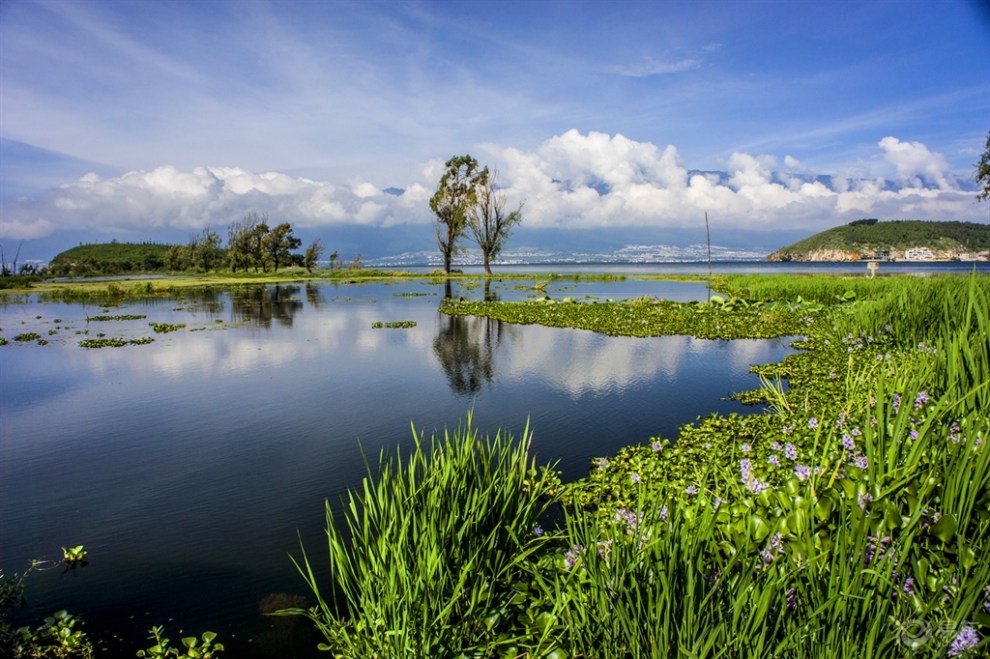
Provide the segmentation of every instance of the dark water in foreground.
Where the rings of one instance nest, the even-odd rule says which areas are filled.
[[[375,460],[380,449],[411,445],[410,423],[428,433],[455,427],[473,407],[475,425],[492,434],[500,427],[518,437],[529,419],[539,460],[557,461],[568,479],[583,476],[591,459],[658,435],[672,436],[678,426],[712,412],[749,411],[725,396],[759,385],[749,365],[779,360],[790,351],[785,341],[611,338],[590,332],[509,325],[483,319],[446,317],[437,313],[442,287],[419,281],[383,284],[250,287],[184,300],[134,302],[108,309],[80,304],[11,303],[0,308],[0,334],[11,342],[0,351],[0,565],[5,573],[22,570],[31,558],[60,558],[60,546],[83,544],[90,553],[91,565],[66,575],[57,570],[30,576],[28,614],[44,616],[61,607],[87,619],[89,632],[106,629],[122,638],[106,656],[133,656],[151,624],[165,624],[172,640],[208,629],[219,632],[230,656],[294,656],[289,638],[303,644],[297,656],[318,656],[303,623],[262,617],[258,609],[287,604],[286,596],[307,594],[287,555],[297,553],[297,529],[316,563],[324,564],[323,503],[358,485],[364,470],[362,450]],[[548,291],[555,296],[628,298],[649,295],[682,300],[706,298],[703,284],[628,281],[621,283],[555,283]],[[97,335],[156,338],[152,344],[86,351],[77,342]],[[505,281],[495,289],[504,300],[529,295]],[[186,324],[181,331],[155,335],[149,322]],[[14,342],[13,335],[34,330],[50,343]],[[372,329],[375,322],[416,321],[411,329]],[[86,321],[100,315],[146,314],[139,320]],[[480,298],[480,288],[460,289],[454,294]]]

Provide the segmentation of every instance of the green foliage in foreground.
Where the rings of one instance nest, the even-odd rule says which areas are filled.
[[[915,280],[893,282],[818,310],[804,329],[806,352],[763,370],[766,381],[756,397],[768,406],[766,413],[745,417],[711,417],[683,428],[675,442],[661,437],[595,461],[588,479],[562,484],[551,470],[536,471],[526,452],[527,437],[506,461],[504,442],[482,440],[469,427],[425,451],[419,439],[408,461],[385,466],[346,502],[342,529],[327,506],[331,576],[340,599],[326,598],[305,553],[299,567],[320,603],[312,610],[286,612],[310,616],[335,657],[445,656],[450,657],[911,657],[984,656],[990,638],[990,451],[985,443],[990,433],[990,292],[985,278],[940,279],[914,299]],[[543,502],[558,506],[564,521],[545,532],[531,526]],[[624,305],[597,305],[599,314],[624,316]],[[791,387],[785,390],[775,379],[785,375]],[[798,283],[785,299],[801,294]]]
[[[305,551],[296,565],[320,604],[315,609],[283,611],[308,616],[327,639],[324,648],[346,657],[445,657],[485,655],[515,647],[521,635],[538,637],[548,629],[538,614],[526,608],[530,563],[546,542],[533,532],[547,503],[540,498],[548,475],[539,476],[528,454],[530,437],[527,431],[519,443],[498,435],[490,443],[479,440],[468,416],[467,424],[453,435],[425,444],[414,431],[414,449],[408,456],[386,459],[382,453],[377,475],[370,470],[360,491],[351,493],[345,505],[343,525],[337,522],[329,502],[326,509],[330,562],[337,598],[324,594]]]

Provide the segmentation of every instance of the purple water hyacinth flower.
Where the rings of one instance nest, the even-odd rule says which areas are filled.
[[[612,543],[612,538],[607,540],[598,542],[597,546],[599,557],[603,560],[607,562],[610,558]]]
[[[923,406],[929,402],[929,398],[927,392],[923,391],[919,391],[917,395],[914,404],[914,408],[916,411],[921,409]]]
[[[799,479],[803,480],[808,478],[810,474],[810,470],[808,466],[802,465],[796,465],[794,469],[794,473]]]
[[[894,412],[899,412],[901,401],[901,394],[894,394],[892,405]]]
[[[887,554],[887,549],[892,541],[891,537],[887,536],[879,539],[873,536],[868,536],[870,543],[866,549],[865,564],[868,567],[875,562],[881,561]]]
[[[866,506],[874,499],[870,493],[859,493],[857,496],[857,501],[860,508],[861,509],[865,510]]]
[[[602,470],[608,466],[609,462],[607,458],[602,457],[597,460],[596,465],[597,469]]]
[[[903,592],[907,595],[911,596],[915,595],[914,587],[915,583],[914,578],[908,577],[905,581],[902,587]]]
[[[545,533],[543,528],[538,524],[534,527],[533,532],[533,534],[537,536],[541,536]]]
[[[763,567],[765,567],[774,561],[778,555],[782,554],[784,550],[783,545],[782,533],[776,533],[770,540],[761,552],[760,555],[763,562]],[[757,569],[760,569],[759,565]]]
[[[793,434],[794,430],[794,426],[783,426],[782,429],[782,433],[785,435],[789,435]]]
[[[622,508],[616,510],[616,520],[623,522],[627,525],[626,535],[631,535],[635,532],[642,520],[641,514]]]
[[[669,517],[669,512],[668,508],[665,503],[661,508],[659,514],[661,521],[668,521]]]
[[[980,635],[975,628],[966,624],[953,641],[949,650],[946,656],[953,657],[959,656],[971,648],[975,647],[980,641]]]
[[[846,433],[843,433],[842,438],[843,446],[846,450],[851,451],[855,450],[855,441],[852,436]]]
[[[918,439],[919,435],[918,431],[916,429],[912,429],[909,433],[910,439],[914,440]]]
[[[752,451],[752,447],[748,443],[744,443],[740,445],[740,450],[745,453],[748,453]]]
[[[630,474],[630,480],[633,484],[637,484],[641,482],[641,478],[636,472]]]
[[[745,483],[750,480],[751,476],[751,461],[748,459],[741,459],[740,462],[741,480]]]
[[[774,451],[778,451],[782,450],[782,447],[780,443],[776,441],[774,441],[771,445],[771,449]]]
[[[786,593],[786,603],[787,609],[792,611],[797,608],[797,597],[795,588],[790,588]]]
[[[787,443],[785,446],[785,457],[794,462],[797,458],[797,450],[795,446],[791,443]]]
[[[698,490],[697,486],[693,484],[688,486],[688,487],[684,489],[684,493],[687,494],[692,495],[697,494]]]
[[[659,441],[655,441],[651,444],[651,448],[654,452],[658,452],[661,451],[663,447],[662,442],[658,440]]]
[[[564,564],[566,569],[570,569],[574,567],[578,561],[583,551],[582,547],[578,545],[573,545],[572,548],[565,553],[565,557]]]
[[[780,462],[777,456],[775,455],[771,455],[768,459],[768,463],[776,467],[781,467]]]
[[[808,420],[807,424],[809,429],[817,429],[819,424],[817,418],[813,417],[812,417]]]
[[[858,428],[853,428],[850,432],[850,434],[854,437],[858,437],[862,435],[862,431],[857,427]]]
[[[863,470],[868,469],[869,463],[867,456],[863,455],[859,455],[855,460],[855,466]]]
[[[923,531],[935,525],[939,520],[942,514],[938,511],[930,511],[930,509],[926,507],[922,512],[921,527]]]

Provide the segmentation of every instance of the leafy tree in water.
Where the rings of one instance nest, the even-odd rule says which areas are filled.
[[[981,201],[990,199],[990,133],[988,131],[985,150],[976,166],[976,180],[977,184],[981,189],[976,198]]]
[[[469,155],[451,157],[445,164],[446,170],[440,181],[436,193],[430,198],[430,208],[437,218],[437,240],[444,263],[444,271],[450,274],[452,259],[460,250],[458,242],[466,232],[471,211],[477,203],[479,188],[485,184],[489,173],[487,168],[480,169],[478,161]]]
[[[279,266],[289,264],[291,260],[291,251],[301,246],[301,240],[293,235],[291,225],[287,223],[281,223],[265,235],[262,240],[262,247],[265,261],[271,263],[276,273]]]
[[[310,243],[305,252],[303,259],[303,266],[306,268],[307,272],[312,272],[312,268],[316,266],[319,259],[321,257],[325,250],[324,246],[319,238],[316,238]]]
[[[505,195],[496,188],[497,171],[491,171],[479,187],[477,200],[469,219],[469,226],[478,245],[482,252],[485,271],[486,275],[491,275],[490,261],[498,256],[512,229],[522,221],[522,203],[513,211],[506,214],[505,205]]]

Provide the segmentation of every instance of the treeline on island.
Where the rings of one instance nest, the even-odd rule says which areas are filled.
[[[823,261],[868,259],[893,260],[914,258],[932,260],[969,260],[986,259],[990,246],[990,225],[957,221],[930,221],[908,220],[882,222],[874,218],[859,220],[821,232],[776,251],[767,258],[772,261]]]
[[[313,240],[302,253],[297,253],[303,242],[293,234],[292,224],[285,222],[270,227],[268,215],[250,212],[242,220],[231,223],[227,229],[226,244],[218,232],[208,227],[184,245],[153,243],[123,243],[115,240],[108,243],[79,245],[57,255],[48,266],[47,275],[62,276],[114,275],[133,273],[180,272],[188,271],[205,272],[226,269],[236,272],[277,272],[280,267],[295,266],[312,271],[325,253],[325,247],[319,238]],[[334,271],[344,266],[335,250],[329,256],[329,267]],[[349,263],[348,267],[360,267],[360,255]]]

